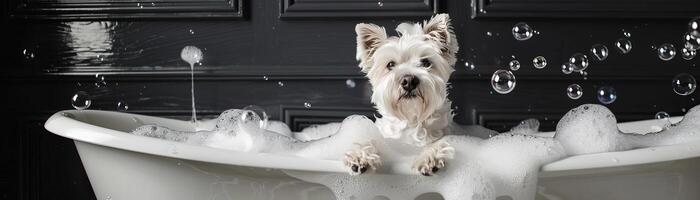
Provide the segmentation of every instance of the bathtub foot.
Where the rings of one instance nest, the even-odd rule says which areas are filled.
[[[441,169],[445,167],[447,159],[452,159],[454,155],[454,148],[450,146],[447,142],[439,141],[425,148],[421,154],[417,157],[413,165],[413,169],[417,171],[420,174],[426,176],[432,176]]]
[[[372,142],[367,143],[363,144],[356,143],[357,147],[352,150],[345,153],[344,162],[345,166],[349,169],[349,173],[352,175],[358,175],[364,173],[369,170],[375,171],[377,167],[381,166],[381,160],[376,148]]]

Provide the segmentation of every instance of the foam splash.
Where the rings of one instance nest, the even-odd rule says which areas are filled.
[[[322,184],[330,189],[338,199],[419,199],[428,194],[440,194],[445,200],[468,199],[535,199],[540,166],[569,156],[583,154],[626,150],[645,147],[683,143],[700,139],[700,106],[690,109],[682,121],[658,132],[646,133],[624,133],[619,131],[615,117],[610,110],[601,105],[588,104],[572,109],[557,124],[556,135],[544,134],[538,131],[539,121],[532,119],[525,120],[508,132],[500,134],[482,127],[450,125],[450,134],[440,140],[451,144],[455,149],[455,158],[448,161],[447,167],[431,177],[393,173],[408,170],[421,149],[394,139],[384,138],[372,121],[363,116],[350,116],[342,122],[309,127],[300,132],[291,132],[285,124],[273,121],[263,130],[259,125],[259,118],[250,117],[251,111],[234,109],[225,111],[216,119],[202,122],[199,128],[206,131],[190,132],[177,131],[153,125],[146,125],[133,130],[134,134],[187,143],[246,152],[262,152],[329,160],[341,160],[345,152],[354,148],[356,143],[373,142],[376,146],[384,164],[376,173],[354,176],[344,173],[335,173],[304,171],[283,171],[289,175],[305,181]]]

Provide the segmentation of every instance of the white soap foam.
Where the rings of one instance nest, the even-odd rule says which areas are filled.
[[[384,164],[375,174],[363,174],[355,177],[348,174],[304,171],[284,171],[289,175],[302,180],[321,184],[329,187],[338,199],[412,199],[427,194],[440,194],[445,200],[466,199],[535,199],[539,167],[570,155],[626,150],[634,148],[683,143],[700,139],[700,106],[690,109],[683,120],[660,132],[636,134],[619,132],[614,114],[602,105],[586,104],[571,110],[560,120],[554,137],[538,132],[539,122],[533,119],[525,120],[508,132],[500,133],[477,126],[460,126],[453,123],[450,127],[451,134],[440,139],[455,148],[455,158],[448,161],[447,167],[432,176],[390,174],[386,171],[403,171],[398,169],[409,169],[421,148],[393,139],[384,138],[372,121],[363,116],[350,116],[342,122],[309,127],[300,132],[292,133],[283,122],[271,122],[266,129],[261,129],[256,117],[248,115],[250,111],[233,109],[225,111],[216,119],[198,123],[208,131],[188,132],[177,131],[153,125],[146,125],[138,128],[131,133],[145,136],[239,151],[272,153],[338,161],[357,144],[371,142],[375,144]]]

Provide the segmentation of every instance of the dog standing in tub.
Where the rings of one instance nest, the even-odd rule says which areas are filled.
[[[453,158],[454,150],[449,144],[438,140],[449,131],[449,126],[452,122],[451,102],[447,97],[448,80],[454,69],[458,47],[457,41],[447,14],[439,14],[422,23],[400,23],[396,29],[399,35],[388,37],[384,28],[376,25],[363,23],[356,25],[355,30],[357,34],[357,58],[360,62],[359,66],[369,79],[373,92],[371,100],[381,116],[374,122],[384,138],[396,140],[423,148],[421,153],[414,159],[413,169],[425,176],[433,175],[446,165],[446,160]],[[350,170],[350,174],[361,174],[368,170],[373,170],[381,165],[381,159],[373,143],[364,143],[345,154],[344,163]]]

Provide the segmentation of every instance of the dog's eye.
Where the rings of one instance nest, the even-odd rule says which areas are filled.
[[[387,68],[390,69],[390,70],[394,68],[395,64],[395,62],[393,61],[389,61],[391,62],[387,63]]]
[[[421,66],[426,68],[430,67],[432,63],[426,58],[422,59],[421,60]]]

